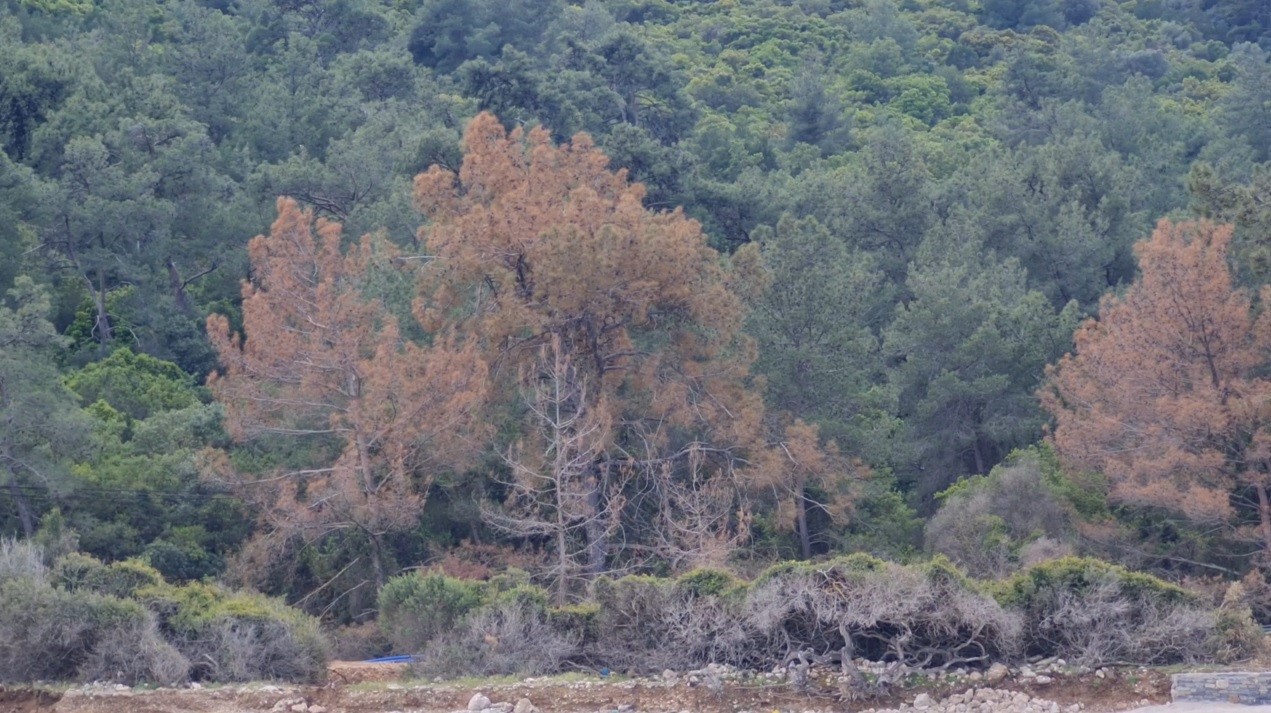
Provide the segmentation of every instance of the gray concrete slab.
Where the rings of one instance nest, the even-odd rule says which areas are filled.
[[[1169,703],[1162,705],[1150,705],[1144,708],[1135,708],[1126,713],[1271,713],[1271,705],[1241,705],[1237,703],[1195,703],[1189,702],[1177,703]]]

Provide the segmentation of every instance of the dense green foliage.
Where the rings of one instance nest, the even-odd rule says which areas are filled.
[[[524,405],[509,390],[468,470],[414,475],[427,492],[417,526],[381,536],[315,536],[282,567],[262,570],[243,545],[268,503],[248,502],[224,484],[225,469],[262,476],[282,467],[321,468],[339,451],[331,438],[231,440],[203,382],[218,365],[203,325],[215,313],[239,331],[249,237],[267,232],[280,194],[343,224],[347,241],[375,231],[402,251],[385,264],[426,263],[410,181],[433,164],[457,170],[466,121],[488,109],[508,127],[543,125],[557,142],[587,131],[616,166],[647,187],[646,208],[683,207],[730,263],[730,288],[746,301],[745,329],[771,422],[806,421],[853,460],[850,489],[800,482],[801,544],[776,497],[761,498],[734,538],[733,563],[750,572],[802,552],[912,557],[922,548],[922,520],[947,507],[927,528],[927,549],[946,553],[981,577],[1073,550],[1084,525],[1097,554],[1172,574],[1249,569],[1246,549],[1148,508],[1108,507],[1096,473],[1075,484],[1042,454],[1009,457],[1041,440],[1046,419],[1035,398],[1047,365],[1071,349],[1074,327],[1135,275],[1132,247],[1162,216],[1191,214],[1234,223],[1236,273],[1253,289],[1271,277],[1271,7],[1260,0],[738,0],[724,2],[533,0],[0,0],[0,294],[0,534],[51,537],[111,565],[63,558],[64,589],[39,590],[42,597],[134,597],[143,561],[170,581],[247,580],[342,622],[367,619],[376,608],[370,561],[393,572],[430,560],[476,576],[517,564],[541,579],[547,538],[489,526],[509,495],[508,452],[529,437]],[[429,641],[440,623],[401,617],[424,599],[449,602],[443,618],[461,618],[496,601],[478,587],[412,575],[377,594],[389,635]],[[434,343],[412,315],[413,281],[384,267],[360,289],[400,322],[403,341]],[[162,631],[198,639],[206,630],[182,613],[185,600],[217,590],[150,583]],[[701,597],[727,599],[733,583],[702,574],[678,581]],[[679,567],[668,558],[631,556],[621,566],[663,575]],[[623,493],[638,516],[654,523],[655,497]],[[203,676],[240,676],[246,665],[225,660]],[[552,618],[526,603],[518,623],[537,626]],[[1030,487],[1043,487],[1030,517],[1016,517]],[[671,328],[653,319],[651,343]]]

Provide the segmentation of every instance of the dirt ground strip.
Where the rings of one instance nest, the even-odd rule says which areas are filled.
[[[830,689],[799,694],[782,685],[729,684],[719,693],[683,684],[668,685],[656,680],[605,681],[542,679],[518,683],[452,685],[402,680],[403,667],[336,663],[332,668],[329,682],[322,686],[292,686],[260,685],[148,690],[108,686],[86,686],[60,691],[0,686],[0,713],[264,713],[285,713],[299,699],[311,710],[333,713],[447,713],[464,709],[474,693],[480,691],[496,702],[528,698],[541,713],[590,713],[616,709],[654,712],[733,713],[737,711],[851,711],[898,706],[925,692],[937,699],[977,685],[963,681],[930,681],[904,689],[887,699],[846,704]],[[1080,702],[1089,713],[1130,710],[1147,702],[1158,705],[1169,701],[1169,676],[1163,672],[1136,668],[1118,671],[1102,679],[1090,675],[1059,677],[1049,684],[1028,686],[1007,680],[995,688],[1022,691],[1066,706]]]

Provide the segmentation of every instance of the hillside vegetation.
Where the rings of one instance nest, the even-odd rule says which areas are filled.
[[[39,544],[39,565],[0,580],[29,599],[109,618],[101,640],[145,634],[150,679],[216,678],[193,643],[241,631],[213,613],[225,607],[305,632],[295,643],[321,661],[313,621],[236,586],[274,596],[344,630],[339,645],[352,656],[426,645],[468,651],[472,660],[424,662],[436,670],[560,669],[564,663],[614,659],[633,638],[674,636],[686,620],[708,632],[691,641],[651,640],[626,652],[636,669],[718,660],[763,667],[792,652],[864,647],[869,657],[925,665],[1037,655],[1140,661],[1228,660],[1249,654],[1248,617],[1271,620],[1271,379],[1271,291],[1271,6],[1259,0],[163,0],[0,0],[0,535]],[[957,600],[951,610],[861,613],[856,599],[817,598],[829,575],[902,608],[936,596]],[[480,650],[489,628],[533,630],[541,659]],[[0,677],[94,677],[102,644],[85,638],[58,671]],[[1104,639],[1049,626],[1085,607],[1108,610]],[[64,579],[68,567],[94,581],[143,572],[147,587],[124,592]],[[417,587],[441,588],[453,613],[423,607]],[[1100,571],[1060,596],[1041,580]],[[242,668],[226,678],[319,675]]]

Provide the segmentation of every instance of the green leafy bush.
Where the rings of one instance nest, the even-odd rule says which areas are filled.
[[[696,596],[723,595],[734,591],[744,586],[744,582],[730,572],[715,569],[699,568],[686,573],[676,579],[676,586],[689,592]]]
[[[56,587],[47,571],[26,566],[20,571],[12,562],[39,563],[39,551],[29,545],[0,542],[0,682],[27,682],[39,680],[111,680],[131,684],[141,682],[172,685],[185,680],[190,663],[159,635],[153,615],[136,602],[82,588],[78,590]],[[82,558],[79,568],[67,565],[58,572],[89,571],[100,574],[106,567],[93,568],[91,558]]]
[[[1125,596],[1139,601],[1163,604],[1193,602],[1196,598],[1186,590],[1155,577],[1096,559],[1077,557],[1066,557],[1037,565],[993,585],[994,596],[1002,603],[1028,613],[1037,611],[1050,604],[1050,597],[1056,592],[1085,593],[1102,584],[1114,581]]]
[[[233,592],[204,583],[178,587],[166,584],[154,569],[136,560],[105,564],[89,556],[74,552],[59,558],[50,571],[44,566],[37,546],[0,540],[0,682],[79,679],[174,685],[192,678],[216,681],[242,681],[266,679],[312,682],[324,677],[328,650],[317,620],[261,594]]]
[[[461,580],[438,573],[410,573],[390,579],[379,593],[379,619],[381,627],[399,652],[420,652],[428,643],[454,629],[464,616],[486,603],[490,597],[489,589],[483,583]]]
[[[126,347],[116,350],[104,359],[86,365],[66,379],[67,386],[79,395],[83,403],[88,404],[101,400],[133,419],[144,419],[156,413],[187,408],[200,404],[199,393],[193,378],[176,364],[158,359],[143,353],[135,353]]]
[[[196,679],[221,682],[272,679],[315,683],[325,678],[328,646],[316,619],[286,605],[279,600],[255,593],[233,592],[209,584],[193,583],[178,587],[164,584],[138,591],[137,597],[158,616],[161,629],[194,664],[191,675]]]
[[[73,591],[85,590],[121,598],[132,598],[138,591],[164,583],[164,579],[157,570],[145,563],[134,559],[124,560],[106,565],[90,555],[76,552],[59,558],[53,568],[54,582],[60,586]]]

